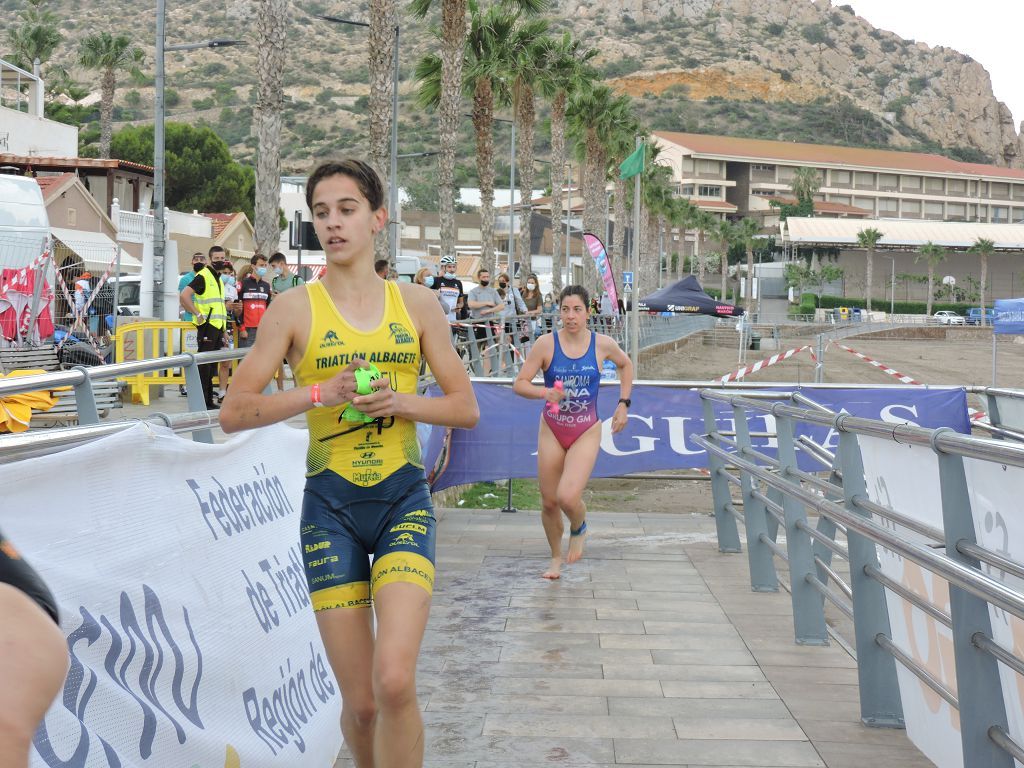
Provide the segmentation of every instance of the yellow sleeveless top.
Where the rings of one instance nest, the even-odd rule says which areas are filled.
[[[357,357],[373,364],[390,379],[391,387],[398,393],[415,393],[420,369],[421,355],[419,340],[397,284],[387,280],[383,318],[378,328],[367,332],[356,329],[343,318],[321,281],[305,286],[310,301],[311,321],[308,345],[294,372],[299,387],[322,382],[334,376]],[[407,463],[422,467],[421,455],[414,422],[392,417],[362,424],[341,419],[346,403],[336,407],[314,408],[306,412],[310,438],[307,460],[307,477],[329,469],[356,485],[368,487],[379,483]]]

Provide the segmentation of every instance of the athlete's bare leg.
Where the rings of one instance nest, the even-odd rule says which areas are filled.
[[[538,438],[538,478],[542,509],[542,522],[551,552],[551,561],[547,570],[542,574],[543,578],[554,580],[560,578],[560,570],[562,562],[561,543],[564,531],[561,508],[558,502],[558,488],[563,472],[563,466],[566,454],[546,423],[541,419]]]
[[[602,428],[599,422],[593,426],[573,443],[565,454],[564,466],[558,483],[557,494],[558,504],[570,522],[570,532],[578,531],[586,520],[586,508],[581,496],[590,478],[599,452]],[[582,532],[577,535],[571,535],[566,561],[569,565],[582,558],[586,533]]]
[[[377,620],[377,637],[372,669],[373,691],[378,710],[374,747],[377,768],[422,768],[424,753],[424,730],[416,694],[416,665],[422,639],[429,616],[431,596],[423,587],[413,583],[395,582],[380,587],[374,597]]]
[[[33,735],[54,698],[61,689],[68,665],[67,644],[62,632],[48,615],[33,601],[21,591],[7,584],[0,583],[0,672],[0,762],[0,768],[27,768]]]
[[[331,667],[340,686],[343,705],[341,717],[341,730],[357,768],[375,768],[373,747],[377,710],[375,704],[371,670],[374,657],[374,643],[371,608],[367,607],[354,608],[334,608],[317,612],[316,619]]]

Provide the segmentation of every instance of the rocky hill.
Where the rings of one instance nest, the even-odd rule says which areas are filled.
[[[1024,144],[1006,107],[995,99],[984,65],[952,49],[927,46],[872,27],[847,5],[835,6],[826,0],[553,0],[549,16],[554,30],[568,29],[602,52],[597,65],[616,89],[635,95],[640,113],[652,128],[940,151],[968,160],[1024,167]],[[287,172],[306,172],[315,157],[363,149],[367,86],[365,29],[324,23],[312,15],[320,12],[356,19],[366,17],[366,3],[355,0],[314,0],[293,7],[288,70],[285,163]],[[256,146],[250,130],[256,52],[251,47],[167,54],[169,119],[208,123],[226,139],[239,159],[250,158]],[[48,7],[60,15],[65,39],[54,62],[71,65],[78,39],[99,28],[131,34],[142,48],[152,50],[151,14],[112,0],[49,0]],[[250,0],[196,0],[191,3],[168,3],[167,44],[231,36],[251,37],[252,11]],[[436,46],[429,27],[438,21],[413,19],[402,11],[401,153],[436,148],[434,116],[414,106],[412,72],[417,57]],[[119,90],[118,119],[123,123],[151,120],[153,87],[125,82]],[[467,118],[461,176],[472,179],[472,140]],[[0,15],[11,20],[26,0],[0,0]],[[78,79],[98,89],[96,74],[73,70]],[[403,169],[404,178],[427,177],[429,169]]]

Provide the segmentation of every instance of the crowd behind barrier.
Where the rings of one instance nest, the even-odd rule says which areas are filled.
[[[1018,500],[1024,491],[1024,443],[962,435],[947,428],[931,429],[834,413],[803,394],[731,393],[703,389],[704,435],[694,441],[708,451],[719,550],[736,554],[743,548],[736,520],[743,522],[751,588],[755,592],[779,590],[778,561],[788,570],[795,638],[798,644],[828,644],[832,618],[826,623],[826,603],[853,622],[862,722],[874,726],[907,728],[910,739],[940,768],[982,765],[1010,768],[1024,757],[1024,529]],[[1024,404],[1024,392],[984,389],[979,393],[1010,410]],[[795,434],[806,424],[829,428],[838,450]],[[749,430],[748,418],[763,424],[770,416],[776,428],[766,441]]]

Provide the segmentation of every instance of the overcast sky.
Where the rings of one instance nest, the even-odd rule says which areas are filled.
[[[969,55],[984,66],[990,73],[996,98],[1008,105],[1014,116],[1016,129],[1024,118],[1024,69],[1021,65],[1021,33],[1024,9],[1020,0],[972,0],[968,3],[958,0],[833,0],[833,6],[848,2],[858,15],[869,21],[873,26],[894,32],[904,38],[924,42],[932,46],[943,45]]]

